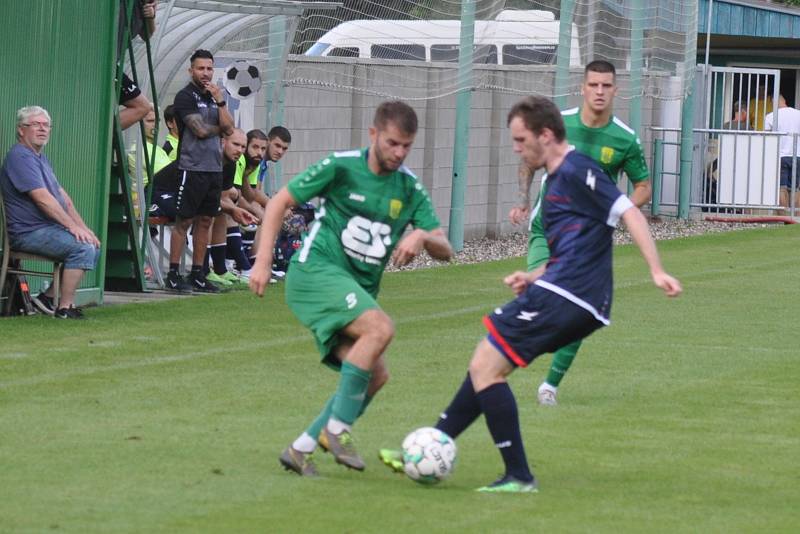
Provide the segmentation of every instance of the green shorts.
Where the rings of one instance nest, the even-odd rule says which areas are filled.
[[[355,281],[350,274],[338,267],[325,265],[310,265],[297,262],[293,262],[287,274],[285,293],[287,305],[298,320],[312,331],[323,363],[338,369],[341,363],[332,351],[339,342],[339,332],[367,310],[380,308],[374,297]]]

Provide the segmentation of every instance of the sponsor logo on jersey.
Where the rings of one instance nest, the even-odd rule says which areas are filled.
[[[394,219],[398,218],[402,209],[403,205],[402,201],[398,199],[390,199],[390,209],[389,216]]]
[[[613,148],[605,146],[601,148],[601,154],[600,159],[603,164],[608,164],[612,162],[615,152]]]
[[[349,199],[352,200],[360,202],[365,202],[365,196],[360,194],[354,193],[350,193],[349,195]]]
[[[533,311],[534,312],[523,311],[525,310],[520,310],[520,314],[515,318],[522,320],[528,321],[532,321],[535,317],[539,315],[539,312]]]

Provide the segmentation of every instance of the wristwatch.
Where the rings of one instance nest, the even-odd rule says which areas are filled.
[[[227,102],[224,100],[220,102],[216,102],[217,106],[219,107],[223,107],[227,105]]]

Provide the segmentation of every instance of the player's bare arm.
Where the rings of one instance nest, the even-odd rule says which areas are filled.
[[[633,240],[639,248],[650,270],[653,281],[656,286],[662,289],[667,296],[672,297],[676,297],[683,291],[679,281],[664,271],[660,261],[656,246],[650,234],[648,225],[646,220],[638,208],[632,207],[623,213],[622,218]]]
[[[630,198],[634,205],[639,208],[650,202],[652,194],[651,180],[643,180],[638,182],[633,183],[633,190]]]
[[[404,237],[398,244],[392,256],[393,263],[398,266],[402,266],[406,265],[411,261],[421,252],[423,248],[434,258],[438,260],[445,261],[449,260],[453,254],[453,250],[442,229],[438,228],[430,231],[426,231],[419,229],[415,229]]]
[[[257,296],[262,296],[270,280],[274,246],[277,236],[282,224],[285,211],[297,205],[294,199],[284,186],[268,204],[262,223],[257,257],[250,276],[249,287]]]
[[[238,192],[234,187],[226,191],[223,191],[220,200],[220,209],[238,223],[247,225],[252,224],[258,224],[258,218],[246,210],[236,205],[236,201],[238,197]]]
[[[221,134],[220,133],[220,128],[214,125],[210,125],[204,122],[200,114],[190,114],[185,117],[184,122],[197,138],[203,139]]]
[[[514,294],[518,295],[524,291],[527,286],[534,282],[544,274],[546,267],[547,266],[543,265],[529,272],[521,271],[517,271],[509,275],[504,278],[504,284],[511,288]]]
[[[512,224],[522,224],[527,218],[530,207],[530,198],[529,193],[534,173],[524,161],[520,161],[518,169],[518,178],[519,188],[517,194],[517,200],[516,205],[509,211],[509,218]]]

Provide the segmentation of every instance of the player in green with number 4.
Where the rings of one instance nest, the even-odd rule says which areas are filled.
[[[567,141],[579,151],[595,160],[615,183],[622,171],[634,186],[630,199],[636,207],[640,208],[650,200],[652,193],[647,166],[638,136],[631,128],[613,114],[613,103],[617,88],[614,65],[606,61],[596,60],[586,65],[582,87],[583,106],[562,111],[567,134]],[[571,365],[582,342],[578,340],[555,352],[546,380],[538,388],[538,402],[543,405],[555,405],[558,386]],[[530,217],[530,231],[527,267],[530,272],[546,263],[550,257],[539,209],[542,197],[546,190],[546,179],[543,179],[541,190]],[[529,191],[533,174],[523,163],[520,167],[519,177],[520,185],[518,206],[513,207],[509,215],[512,222],[518,224],[527,219],[530,202]]]
[[[269,201],[264,217],[258,256],[251,272],[250,288],[261,296],[269,283],[273,246],[287,208],[318,198],[316,217],[299,251],[293,255],[286,282],[286,301],[295,316],[312,331],[324,363],[341,372],[338,388],[306,431],[284,450],[279,459],[284,467],[303,476],[318,475],[312,455],[318,445],[333,454],[336,462],[359,471],[366,466],[353,445],[352,426],[389,377],[383,355],[395,333],[392,321],[376,302],[381,276],[390,257],[397,265],[405,265],[424,249],[435,259],[446,260],[452,256],[452,249],[442,230],[429,196],[423,186],[403,163],[410,151],[417,131],[417,116],[411,107],[399,100],[379,104],[370,131],[370,147],[335,153],[323,159],[295,177]],[[414,230],[403,236],[407,225],[412,225]]]

